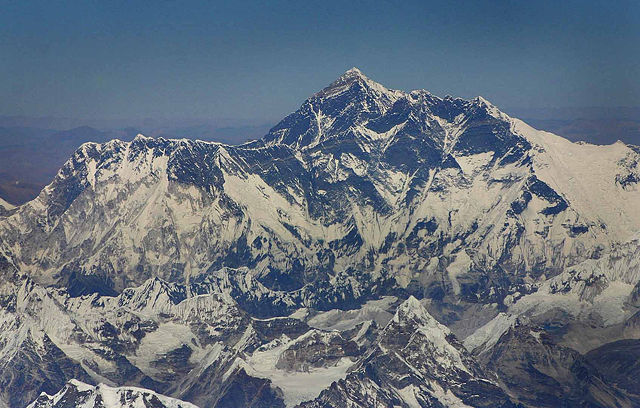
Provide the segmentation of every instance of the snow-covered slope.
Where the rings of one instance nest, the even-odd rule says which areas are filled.
[[[513,130],[527,138],[540,153],[533,155],[533,166],[537,176],[555,190],[560,192],[575,210],[584,217],[587,225],[600,225],[615,236],[618,242],[627,240],[637,232],[640,221],[640,191],[637,184],[640,179],[640,165],[637,147],[626,145],[619,141],[611,145],[594,145],[586,143],[573,143],[557,135],[534,129],[518,119],[511,119]]]
[[[76,380],[70,380],[64,388],[54,395],[43,394],[26,408],[197,408],[195,405],[161,395],[149,390],[132,387],[125,387],[113,388],[103,384],[92,386]]]
[[[1,198],[0,199],[0,209],[9,210],[13,209],[16,207]]]

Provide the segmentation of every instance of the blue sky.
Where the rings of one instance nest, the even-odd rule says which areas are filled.
[[[502,108],[529,107],[640,106],[640,1],[495,1],[404,1],[352,2],[272,1],[256,2],[122,1],[0,1],[0,115],[57,116],[94,118],[117,117],[277,119],[296,109],[303,100],[354,65],[385,86],[406,90],[424,88],[438,95],[473,96],[482,95]]]

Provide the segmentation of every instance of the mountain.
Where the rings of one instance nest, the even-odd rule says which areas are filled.
[[[489,350],[478,357],[479,361],[501,379],[506,392],[515,400],[527,406],[544,407],[572,406],[607,407],[636,407],[640,402],[640,396],[636,393],[626,390],[618,385],[618,379],[592,363],[577,351],[554,341],[553,336],[546,332],[543,326],[518,321],[515,325],[502,335],[497,343]]]
[[[64,123],[59,123],[65,130],[19,126],[1,126],[3,122],[13,123],[12,119],[4,120],[0,115],[0,198],[16,205],[25,203],[35,198],[43,188],[53,179],[60,168],[79,146],[87,142],[103,143],[115,138],[130,142],[140,131],[133,127],[124,127],[121,122],[115,129],[105,124],[96,124],[101,130],[88,126],[79,126],[67,128]],[[187,137],[194,139],[232,143],[237,143],[261,137],[271,127],[267,125],[240,125],[233,123],[206,123],[200,124],[187,124],[177,125],[145,123],[137,124],[156,136],[175,138]],[[57,123],[35,120],[42,125],[52,126]]]
[[[620,387],[587,357],[588,351],[638,336],[638,232],[640,228],[640,149],[623,143],[601,146],[572,142],[509,117],[485,99],[441,98],[423,90],[408,92],[389,90],[353,68],[306,101],[259,140],[235,146],[209,142],[145,137],[83,144],[35,199],[0,216],[0,272],[3,276],[0,343],[3,401],[10,407],[27,405],[42,391],[53,394],[72,378],[91,384],[142,387],[204,407],[325,405],[358,404],[362,398],[403,406],[535,406],[542,402],[551,406],[634,404],[633,386]],[[545,334],[548,343],[527,354],[532,338],[514,331],[519,323]],[[552,379],[540,384],[538,371]],[[30,372],[37,381],[27,381],[22,372]],[[590,392],[565,392],[577,386]],[[549,367],[564,374],[551,376]]]
[[[105,142],[111,139],[114,135],[87,126],[83,126],[63,131],[24,127],[0,127],[0,197],[14,204],[22,204],[35,198],[38,194],[52,179],[60,168],[79,146],[86,142]]]
[[[102,384],[94,387],[72,379],[60,392],[52,396],[44,394],[26,408],[135,408],[197,408],[195,405],[160,395],[150,391],[132,387],[112,388]]]
[[[65,281],[72,271],[95,275],[117,291],[155,275],[174,281],[187,281],[192,275],[221,266],[250,266],[268,287],[293,290],[351,269],[366,271],[368,276],[393,278],[401,287],[414,286],[426,288],[437,297],[449,295],[473,302],[498,302],[511,291],[523,291],[543,275],[556,275],[563,267],[591,258],[614,243],[629,239],[640,223],[637,201],[638,152],[625,144],[606,146],[578,145],[534,129],[506,116],[481,98],[470,101],[436,97],[422,90],[407,94],[387,90],[352,69],[332,85],[307,100],[300,109],[277,125],[262,141],[238,146],[182,140],[151,139],[140,136],[129,143],[84,144],[37,199],[23,207],[1,226],[3,242],[16,264],[42,282]],[[29,225],[27,238],[49,253],[45,262],[37,248],[15,248],[15,227]]]
[[[304,407],[387,407],[391,406],[412,407],[449,407],[453,406],[478,407],[515,407],[494,379],[490,379],[470,356],[449,330],[430,316],[418,300],[411,296],[397,308],[395,315],[380,334],[374,345],[345,379],[335,382],[313,402],[303,404]]]

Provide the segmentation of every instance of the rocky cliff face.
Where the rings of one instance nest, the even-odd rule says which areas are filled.
[[[339,404],[422,406],[510,406],[511,400],[534,405],[541,402],[508,385],[525,377],[535,394],[535,375],[517,370],[550,352],[570,374],[555,376],[545,404],[561,404],[567,388],[579,383],[598,390],[574,395],[569,404],[630,400],[596,370],[575,368],[584,353],[613,341],[637,337],[638,233],[640,229],[640,149],[620,143],[606,146],[573,143],[509,117],[484,99],[439,98],[426,91],[390,91],[353,68],[276,125],[263,139],[238,146],[187,140],[152,139],[140,135],[132,141],[83,144],[35,200],[0,214],[0,271],[3,277],[0,344],[3,404],[24,407],[42,391],[53,395],[72,377],[91,384],[134,385],[204,406],[324,406]],[[526,347],[524,337],[512,333],[518,321],[545,332],[552,347],[519,360],[505,351]]]

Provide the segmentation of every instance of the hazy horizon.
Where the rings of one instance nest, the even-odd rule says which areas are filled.
[[[295,110],[306,97],[330,83],[347,69],[355,65],[371,78],[392,89],[426,89],[439,96],[450,95],[468,98],[481,95],[504,110],[521,109],[640,106],[640,54],[634,51],[640,38],[640,4],[628,1],[603,4],[592,1],[554,3],[468,2],[387,2],[375,4],[326,2],[321,5],[278,2],[257,5],[253,3],[142,2],[120,3],[91,1],[66,3],[67,8],[51,2],[5,2],[0,20],[0,52],[4,57],[0,63],[0,116],[89,118],[200,118],[275,121]]]

